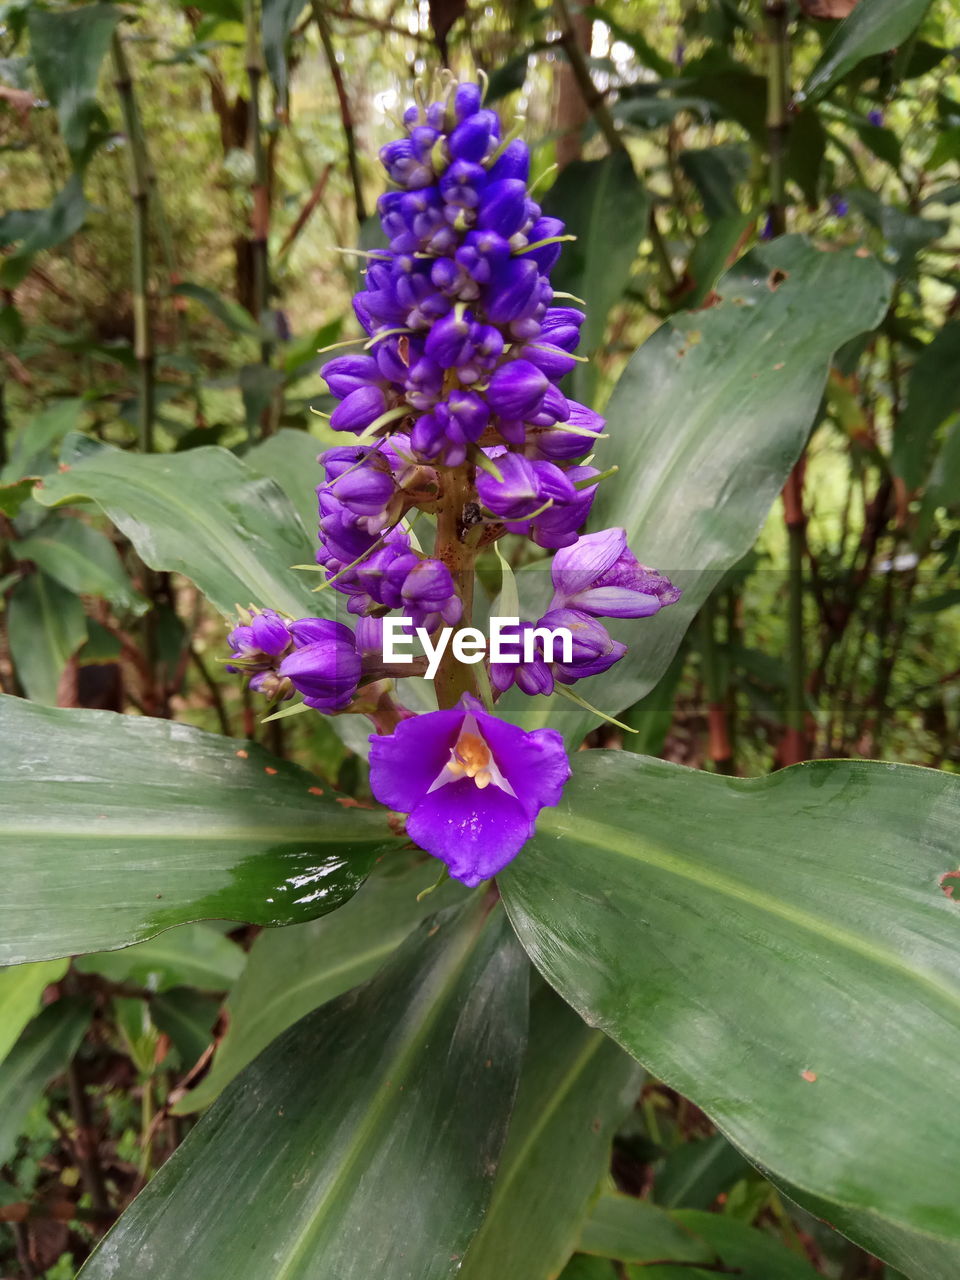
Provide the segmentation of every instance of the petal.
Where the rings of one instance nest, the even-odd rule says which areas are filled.
[[[635,591],[628,588],[614,587],[598,587],[581,591],[567,598],[567,606],[598,616],[608,617],[635,618],[651,616],[659,611],[663,603],[657,595]]]
[[[468,777],[439,788],[424,799],[411,814],[407,822],[407,832],[422,848],[447,864],[453,877],[472,887],[496,874],[515,856],[532,832],[532,822],[519,801],[494,785],[481,789]]]
[[[552,728],[526,732],[477,708],[474,713],[481,733],[492,751],[498,766],[515,791],[529,818],[533,820],[542,807],[556,805],[559,801],[564,785],[570,776],[570,768],[561,734]]]
[[[560,594],[568,596],[586,587],[611,568],[623,553],[626,547],[626,534],[624,529],[616,527],[583,536],[572,546],[561,550],[554,558],[552,566],[552,576],[555,589]]]
[[[409,813],[416,807],[447,763],[463,722],[464,711],[456,709],[423,714],[401,722],[393,734],[386,736],[370,735],[370,784],[375,798],[389,808]]]

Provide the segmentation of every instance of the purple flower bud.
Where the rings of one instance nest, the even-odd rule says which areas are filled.
[[[390,337],[377,343],[375,350],[375,357],[380,376],[388,381],[403,385],[408,375],[411,358],[416,358],[413,349],[412,340],[408,339],[405,345],[406,356],[400,345],[400,338]]]
[[[530,161],[529,148],[523,140],[516,138],[509,143],[489,170],[489,177],[492,182],[504,179],[517,179],[526,184],[529,177]]]
[[[523,347],[521,353],[522,357],[543,371],[551,381],[557,381],[575,368],[577,361],[561,347],[547,343],[542,344],[537,343]]]
[[[577,541],[577,532],[587,518],[596,493],[596,485],[578,490],[574,488],[573,481],[584,480],[599,474],[595,468],[580,466],[564,472],[549,462],[535,462],[533,466],[537,469],[541,502],[551,499],[554,504],[528,522],[507,522],[506,527],[509,532],[531,537],[536,544],[544,548],[553,549],[570,546]]]
[[[536,264],[523,258],[514,258],[494,268],[491,281],[485,292],[485,300],[488,319],[498,325],[507,324],[528,315],[537,305],[540,278]]]
[[[454,160],[461,159],[477,163],[482,161],[497,139],[499,132],[499,120],[493,111],[480,110],[464,119],[449,136],[448,143],[450,154]]]
[[[332,486],[334,494],[348,510],[359,516],[371,517],[383,514],[394,496],[396,489],[395,481],[385,460],[380,460],[379,465],[372,463],[354,468],[344,473]]]
[[[481,194],[478,215],[478,228],[482,230],[493,230],[507,240],[521,229],[525,222],[526,187],[523,181],[509,178],[490,183]]]
[[[446,403],[451,417],[468,440],[475,442],[480,438],[488,423],[490,414],[488,405],[477,393],[455,389],[450,394]]]
[[[639,563],[626,544],[626,534],[622,527],[582,536],[575,544],[558,552],[553,561],[552,576],[555,592],[551,608],[573,608],[597,616],[634,618],[649,616],[678,600],[681,594],[664,575]]]
[[[472,82],[459,83],[454,94],[453,103],[454,113],[457,121],[462,121],[480,110],[482,103],[482,95],[480,87]]]
[[[448,315],[433,325],[427,336],[425,348],[427,356],[443,368],[454,368],[467,362],[473,354],[474,349],[470,338],[472,326],[472,320],[467,313],[454,313]]]
[[[405,577],[402,590],[402,606],[411,618],[413,627],[426,626],[431,630],[442,622],[452,626],[459,620],[462,613],[462,603],[456,593],[452,577],[446,565],[437,560],[427,559],[418,562]]]
[[[383,390],[378,386],[362,386],[351,392],[337,407],[331,416],[330,425],[333,430],[360,433],[385,412],[387,407]]]
[[[602,673],[623,657],[626,651],[625,645],[612,639],[604,626],[595,618],[575,609],[560,608],[551,610],[539,620],[537,625],[553,630],[563,627],[570,631],[572,640],[571,662],[554,662],[553,674],[562,684],[571,684],[579,679]]]
[[[434,360],[428,357],[424,357],[412,364],[405,385],[406,399],[415,409],[428,410],[435,404],[441,393],[444,375],[441,366]]]
[[[558,428],[554,430],[549,427],[534,434],[533,443],[537,454],[555,461],[564,461],[582,456],[592,449],[594,441],[588,436]],[[567,400],[569,414],[565,424],[598,433],[602,431],[605,421],[598,413],[575,401]]]
[[[509,242],[495,231],[490,229],[479,231],[472,231],[467,234],[464,248],[473,250],[489,265],[491,272],[498,267],[506,264],[510,261],[511,253]]]
[[[439,188],[445,202],[458,208],[475,209],[481,200],[480,188],[486,186],[488,179],[487,171],[481,165],[465,160],[455,160],[440,179]]]
[[[841,218],[846,217],[849,211],[849,205],[847,200],[839,195],[835,194],[830,196],[829,201],[830,208],[832,212],[836,217]]]
[[[426,186],[434,181],[433,169],[424,164],[411,139],[399,139],[386,144],[380,151],[380,159],[391,180],[408,189]]]
[[[574,308],[549,308],[541,320],[540,336],[542,341],[554,345],[572,353],[579,344],[581,327],[585,319],[585,313]]]
[[[288,625],[275,611],[267,609],[255,614],[251,619],[250,630],[255,648],[272,657],[280,656],[290,644],[290,631]]]
[[[327,713],[343,710],[354,698],[361,673],[361,660],[356,650],[353,632],[345,624],[327,620],[312,620],[316,623],[326,621],[326,628],[314,627],[313,634],[321,637],[291,653],[280,665],[279,676],[289,679],[296,689],[303,694],[307,705]]]
[[[367,355],[348,355],[330,360],[323,367],[321,372],[332,394],[339,399],[343,399],[356,389],[378,382],[381,376],[375,359]]]
[[[295,647],[299,648],[320,642],[328,638],[330,622],[327,618],[307,617],[293,621],[290,626],[290,633]]]
[[[503,478],[500,482],[486,471],[479,472],[477,479],[478,492],[483,505],[494,514],[509,518],[518,519],[541,505],[544,500],[539,497],[539,478],[533,463],[518,453],[506,452],[494,460]]]
[[[565,224],[555,217],[545,216],[534,222],[527,233],[529,243],[534,244],[542,240],[562,235],[565,230]],[[523,256],[534,261],[543,275],[548,275],[555,265],[562,251],[562,244],[556,243],[523,253]]]
[[[553,692],[554,684],[553,675],[543,656],[542,649],[538,644],[534,658],[529,662],[525,661],[498,663],[490,662],[489,673],[492,686],[501,694],[514,684],[530,697],[540,694],[548,695]],[[518,658],[524,653],[523,637],[534,630],[534,623],[520,622],[516,644],[512,646],[504,636],[505,648],[512,648]]]
[[[884,123],[884,115],[882,110],[876,109],[871,109],[868,113],[868,120],[870,124],[876,127],[882,127]]]
[[[489,404],[498,415],[508,420],[523,420],[537,411],[550,384],[544,372],[526,359],[517,359],[502,365],[494,372],[486,393]]]

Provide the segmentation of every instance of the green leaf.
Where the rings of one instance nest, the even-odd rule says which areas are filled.
[[[220,999],[186,988],[176,988],[158,996],[150,1002],[150,1012],[157,1029],[169,1036],[179,1056],[181,1066],[185,1071],[194,1066],[213,1042],[213,1028],[219,1015]]]
[[[709,1209],[720,1194],[727,1190],[751,1168],[743,1156],[720,1134],[707,1139],[683,1142],[669,1153],[655,1179],[652,1198],[666,1208],[686,1207],[696,1209]]]
[[[46,210],[28,211],[30,215],[17,238],[24,240],[16,251],[5,258],[0,266],[0,284],[12,290],[25,278],[37,253],[55,247],[72,237],[84,224],[88,209],[79,176],[74,173]],[[30,10],[34,14],[40,10]]]
[[[276,89],[281,106],[286,103],[288,91],[288,69],[286,51],[287,40],[297,18],[304,8],[305,0],[262,0],[262,36],[265,62]]]
[[[340,806],[331,797],[315,795],[314,776],[272,757],[256,746],[169,722],[103,712],[50,710],[10,697],[0,702],[0,842],[5,887],[0,908],[0,963],[7,964],[121,947],[190,920],[218,918],[274,925],[302,922],[334,909],[354,893],[378,851],[394,844],[382,813]]]
[[[37,1014],[44,989],[50,984],[59,981],[66,971],[69,963],[66,958],[38,963],[0,969],[0,1063],[7,1056],[25,1026]]]
[[[86,1000],[66,997],[48,1006],[28,1026],[11,1051],[0,1065],[0,1164],[6,1164],[15,1150],[16,1140],[28,1114],[51,1080],[65,1071],[75,1054],[91,1020],[92,1008]]]
[[[78,9],[51,12],[32,5],[27,13],[33,63],[45,94],[57,111],[61,133],[76,168],[82,168],[94,150],[108,136],[109,126],[96,98],[97,83],[101,66],[121,13],[111,5],[95,3]]]
[[[953,1258],[953,1271],[922,1272],[923,1280],[945,1280],[960,1267],[960,1212],[954,1192],[955,1151],[934,1080],[947,1078],[960,1053],[960,992],[956,956],[960,921],[939,880],[958,866],[954,832],[960,816],[960,778],[909,766],[847,761],[810,763],[755,780],[726,779],[620,753],[595,751],[574,756],[574,777],[559,808],[542,812],[535,839],[498,880],[520,940],[550,983],[586,1018],[631,1051],[654,1074],[704,1108],[731,1141],[774,1179],[789,1181],[804,1204],[809,1194],[845,1208],[848,1234],[861,1241],[878,1225],[937,1247]],[[886,1257],[912,1276],[908,1245]]]
[[[598,447],[597,466],[619,465],[620,472],[600,486],[590,522],[592,528],[623,526],[637,559],[668,574],[685,592],[681,601],[652,618],[611,625],[610,632],[630,646],[627,655],[608,672],[577,685],[586,700],[613,713],[640,700],[656,684],[668,666],[688,625],[721,576],[750,549],[806,440],[819,407],[831,354],[842,344],[880,321],[889,299],[890,279],[875,259],[858,257],[855,252],[818,252],[799,237],[784,237],[746,256],[718,283],[719,302],[701,312],[676,314],[635,353],[617,385],[606,410],[610,438]],[[596,719],[543,698],[507,700],[528,729],[550,722],[578,741]]]
[[[726,1215],[690,1210],[667,1212],[645,1201],[622,1195],[609,1194],[601,1198],[584,1230],[579,1247],[585,1253],[617,1259],[634,1265],[628,1267],[629,1280],[674,1280],[680,1274],[693,1280],[709,1280],[719,1272],[738,1276],[742,1280],[815,1280],[816,1273],[805,1259],[787,1250],[782,1243],[764,1232]],[[707,1263],[706,1270],[689,1265],[698,1262]]]
[[[920,353],[911,373],[907,389],[906,404],[893,434],[892,467],[910,490],[918,488],[928,472],[933,443],[938,428],[954,413],[960,410],[960,321],[955,320],[946,324]]]
[[[189,1276],[191,1280],[307,1280],[322,1275],[344,1280],[436,1280],[458,1274],[463,1253],[482,1220],[505,1136],[525,1043],[528,967],[499,910],[484,919],[488,904],[481,900],[427,920],[376,979],[297,1022],[236,1079],[106,1237],[81,1272],[84,1280],[106,1280],[149,1272],[152,1280]]]
[[[562,1272],[560,1280],[620,1280],[611,1262],[606,1259],[584,1255],[576,1255]],[[689,1280],[686,1276],[681,1280]]]
[[[603,1034],[586,1026],[549,988],[541,988],[531,1003],[530,1039],[510,1128],[488,1212],[459,1273],[460,1280],[487,1280],[491,1277],[521,1276],[526,1280],[544,1280],[557,1274],[572,1253],[595,1190],[607,1173],[613,1132],[638,1097],[644,1075],[636,1063]]]
[[[277,482],[297,511],[304,528],[312,535],[318,526],[317,485],[323,480],[323,472],[317,460],[320,453],[328,446],[305,431],[283,428],[266,440],[254,446],[244,455],[244,463],[256,474],[270,477]]]
[[[849,16],[836,28],[823,51],[822,55],[805,83],[801,98],[821,98],[858,63],[873,55],[883,53],[902,44],[922,21],[929,7],[930,0],[859,0]]]
[[[9,484],[0,484],[0,513],[12,518],[16,517],[23,506],[31,497],[35,486],[40,477],[36,476],[26,476]]]
[[[35,701],[55,705],[57,701],[59,683],[68,662],[86,640],[86,619],[82,603],[77,596],[39,570],[22,578],[10,593],[8,609],[8,639],[17,676],[28,696]]]
[[[247,310],[233,299],[202,286],[189,282],[182,282],[171,286],[170,293],[193,299],[204,307],[234,334],[251,336],[259,338],[261,334],[261,328]]]
[[[0,473],[0,479],[12,481],[32,471],[47,471],[51,468],[50,450],[70,432],[77,430],[84,403],[79,397],[48,402],[43,409],[34,416],[27,425],[14,436],[10,460]]]
[[[578,237],[576,241],[564,244],[552,278],[555,289],[569,292],[585,300],[587,318],[582,329],[581,354],[591,357],[603,343],[609,311],[622,295],[647,225],[650,201],[634,170],[627,151],[616,151],[599,160],[571,162],[563,171],[543,201],[544,213],[564,220],[567,232]],[[578,365],[572,376],[576,397],[589,402],[595,375],[592,365]]]
[[[100,596],[118,608],[140,615],[149,607],[145,598],[133,588],[114,545],[103,533],[75,518],[56,518],[47,520],[33,533],[15,545],[17,559],[31,560],[50,577],[68,590],[78,594]]]
[[[461,886],[450,880],[420,904],[416,896],[429,882],[433,870],[422,862],[398,872],[387,869],[375,872],[348,904],[318,921],[262,933],[252,947],[243,973],[227,1001],[228,1027],[218,1047],[209,1073],[172,1108],[176,1114],[187,1114],[205,1108],[269,1044],[298,1019],[374,975],[419,922],[465,893]]]
[[[311,594],[310,585],[289,567],[313,557],[312,544],[290,503],[274,481],[256,476],[236,456],[218,447],[201,447],[182,454],[145,456],[102,447],[91,449],[83,437],[69,437],[64,449],[70,468],[47,479],[34,496],[48,507],[93,500],[131,541],[144,561],[153,569],[179,572],[193,581],[221,613],[232,615],[237,604],[271,607],[295,617],[311,616],[333,607],[327,602],[332,593]]]
[[[75,966],[80,972],[97,974],[117,983],[130,982],[154,992],[163,992],[177,986],[191,986],[206,991],[228,991],[242,974],[246,957],[241,948],[210,926],[200,923],[192,923],[168,930],[156,937],[136,945],[109,952],[84,956],[77,959]]]

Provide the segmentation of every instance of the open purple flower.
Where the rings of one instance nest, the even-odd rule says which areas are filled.
[[[472,887],[498,873],[514,858],[533,831],[539,809],[557,804],[570,772],[561,734],[549,729],[526,732],[485,712],[480,703],[466,694],[458,708],[420,715],[402,722],[390,736],[371,736],[370,781],[374,796],[384,805],[408,814],[407,833],[426,851],[446,863],[453,877]]]
[[[639,563],[626,545],[626,532],[621,528],[612,528],[600,532],[581,536],[576,543],[557,552],[552,563],[552,576],[555,593],[550,609],[572,608],[594,616],[632,618],[649,616],[678,600],[681,594],[664,575]]]

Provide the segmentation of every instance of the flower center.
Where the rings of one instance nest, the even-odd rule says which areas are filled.
[[[517,794],[498,766],[488,745],[481,734],[474,715],[470,714],[465,719],[456,743],[451,750],[449,760],[430,787],[429,793],[462,778],[471,778],[481,791],[492,784],[515,798]]]

